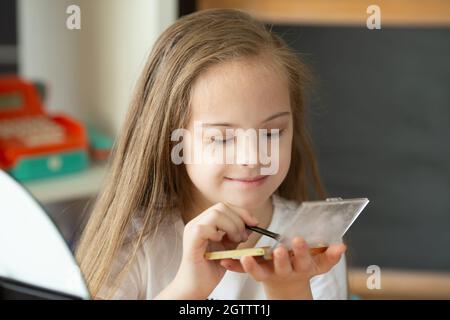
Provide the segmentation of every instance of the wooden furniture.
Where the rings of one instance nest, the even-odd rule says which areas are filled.
[[[407,271],[405,270],[387,270],[381,269],[381,289],[368,289],[367,280],[371,274],[366,273],[364,269],[349,269],[349,290],[352,295],[356,295],[363,299],[450,299],[450,273],[438,272]]]
[[[427,1],[417,0],[380,0],[376,1],[368,0],[244,0],[197,0],[197,9],[201,10],[213,8],[233,8],[245,10],[267,23],[282,24],[332,25],[339,25],[366,26],[366,21],[369,16],[366,9],[371,5],[375,4],[380,7],[381,15],[381,26],[394,26],[398,25],[407,26],[450,26],[450,1],[444,0],[431,0]]]

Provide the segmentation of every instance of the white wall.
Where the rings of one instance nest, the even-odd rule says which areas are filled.
[[[45,0],[41,1],[21,0],[18,4],[18,29],[19,73],[28,78],[48,81],[50,88],[49,97],[47,105],[49,110],[62,110],[77,114],[79,103],[78,95],[81,76],[80,68],[77,62],[80,42],[80,33],[70,31],[65,28],[66,8],[71,2],[67,0]]]
[[[28,78],[46,80],[50,85],[50,93],[46,107],[51,111],[63,111],[83,120],[92,122],[110,134],[117,134],[123,120],[135,83],[153,43],[161,32],[176,19],[177,7],[176,0],[19,0],[19,66],[20,74]],[[66,25],[66,7],[72,4],[79,5],[81,10],[81,30],[67,30]]]

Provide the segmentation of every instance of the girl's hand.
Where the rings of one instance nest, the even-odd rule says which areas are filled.
[[[256,281],[263,283],[265,292],[268,299],[312,299],[310,284],[310,279],[314,276],[328,272],[333,266],[337,264],[346,249],[345,244],[337,244],[329,246],[325,252],[311,257],[307,243],[300,237],[295,237],[292,242],[292,253],[291,257],[285,247],[281,246],[275,249],[273,253],[273,260],[266,260],[249,256],[241,257],[240,262],[232,259],[224,259],[220,263],[229,270],[239,272],[246,272],[252,276]]]
[[[252,226],[258,225],[258,221],[245,211],[235,209],[223,203],[219,203],[209,208],[187,223],[184,230],[183,241],[183,252],[181,264],[176,276],[171,286],[177,288],[176,290],[181,296],[193,299],[206,299],[225,274],[226,270],[220,263],[220,260],[206,260],[205,255],[206,251],[235,249],[240,242],[245,242],[251,232],[245,228],[245,224]]]

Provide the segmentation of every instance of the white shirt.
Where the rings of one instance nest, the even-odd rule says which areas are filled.
[[[157,231],[156,241],[146,240],[138,250],[136,258],[132,264],[129,271],[113,296],[112,299],[152,299],[168,285],[174,278],[181,262],[182,252],[182,242],[184,223],[181,216],[163,224]],[[265,300],[266,298],[262,284],[254,280],[249,274],[226,271],[225,275],[207,299],[225,299],[236,300],[247,299],[251,300],[256,299]],[[347,299],[347,273],[344,255],[339,262],[327,273],[312,278],[310,283],[314,299]],[[276,232],[282,230],[286,224],[289,224],[298,204],[292,201],[288,201],[273,194],[272,199],[274,209],[271,222],[267,229]],[[125,246],[122,251],[117,257],[113,266],[113,275],[115,268],[120,268],[126,261],[130,253]],[[254,247],[271,246],[274,240],[262,235]],[[108,285],[105,285],[98,296],[106,297]]]

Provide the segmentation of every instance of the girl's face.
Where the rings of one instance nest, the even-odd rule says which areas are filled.
[[[203,134],[192,135],[193,142],[184,146],[186,152],[193,154],[199,151],[199,146],[207,150],[213,148],[223,148],[224,153],[233,148],[236,155],[243,151],[257,156],[257,163],[250,157],[235,157],[233,161],[222,161],[222,163],[204,164],[195,163],[185,164],[187,172],[194,186],[193,194],[196,201],[203,206],[210,206],[220,201],[249,210],[262,207],[284,179],[290,166],[293,127],[289,92],[287,80],[266,57],[257,59],[237,60],[218,64],[205,71],[195,82],[191,97],[191,118],[187,130],[192,134],[201,123]],[[239,150],[243,144],[236,143],[237,135],[232,134],[237,129],[246,130],[251,129],[257,134],[257,141],[248,143],[245,150]],[[271,164],[261,164],[259,153],[261,149],[261,142],[265,144]],[[268,135],[266,141],[260,137],[260,129],[267,129]],[[264,174],[262,169],[269,166],[275,168],[270,175]],[[279,135],[270,135],[271,129],[279,129]],[[272,147],[279,143],[278,151]]]

